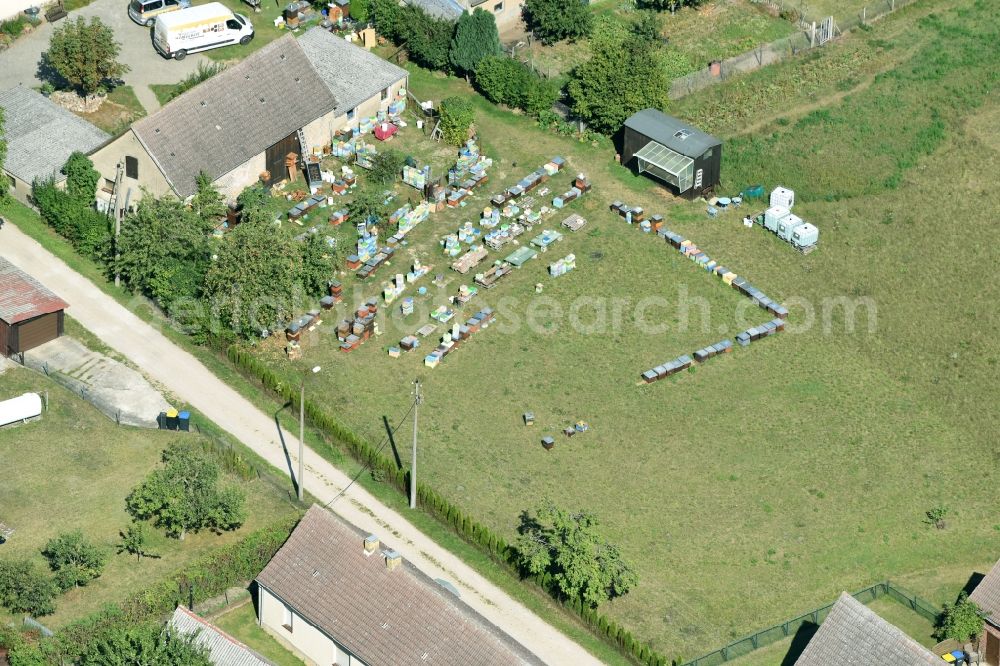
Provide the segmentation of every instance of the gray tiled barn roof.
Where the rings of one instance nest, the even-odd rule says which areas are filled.
[[[217,666],[275,666],[271,662],[248,647],[184,607],[177,607],[168,624],[172,629],[181,634],[195,636],[194,643],[208,649],[210,661]]]
[[[320,27],[314,27],[306,32],[298,41],[306,56],[337,101],[337,115],[343,114],[376,95],[384,89],[407,77],[407,71],[368,51]]]
[[[330,111],[336,106],[336,100],[312,66],[294,37],[287,35],[265,46],[239,63],[225,70],[174,99],[157,112],[135,123],[133,130],[179,196],[185,198],[195,192],[195,178],[202,169],[215,180],[263,152],[272,145]]]
[[[74,150],[88,154],[111,138],[108,134],[71,112],[59,106],[32,89],[19,85],[0,92],[0,106],[4,111],[4,131],[8,149],[4,169],[19,179],[28,183],[51,176],[60,181],[66,177],[59,173]]]
[[[986,613],[986,621],[995,626],[1000,626],[1000,561],[998,561],[980,582],[968,598],[975,603]]]
[[[404,0],[404,3],[418,7],[432,17],[449,20],[457,20],[465,11],[464,7],[454,0]]]
[[[674,151],[693,158],[699,157],[708,149],[722,144],[719,139],[683,122],[656,109],[649,108],[637,112],[625,121],[625,126]],[[678,131],[686,134],[686,138],[681,138],[677,135]]]
[[[488,622],[450,592],[405,561],[394,570],[388,571],[383,554],[364,555],[363,534],[325,509],[314,505],[301,520],[287,541],[257,578],[258,583],[327,635],[368,664],[383,666],[416,665],[499,666],[541,663],[521,646]]]
[[[855,666],[859,664],[877,664],[881,666],[938,666],[943,663],[940,658],[850,595],[844,591],[796,662],[796,666]]]

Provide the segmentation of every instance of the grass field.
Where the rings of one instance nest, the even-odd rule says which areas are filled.
[[[744,229],[733,213],[709,222],[698,207],[671,201],[649,182],[628,175],[611,161],[612,149],[542,134],[527,121],[477,102],[477,124],[488,152],[503,159],[490,173],[489,191],[497,190],[559,153],[570,159],[569,172],[586,171],[596,186],[578,208],[592,223],[467,307],[500,306],[499,326],[480,333],[433,371],[424,369],[417,354],[393,362],[383,349],[427,321],[417,318],[347,357],[335,352],[329,336],[307,340],[302,364],[291,366],[267,345],[260,353],[291,378],[307,365],[325,366],[314,386],[330,409],[357,430],[381,442],[383,416],[394,422],[407,410],[410,379],[419,374],[427,392],[421,416],[421,473],[425,481],[510,537],[519,511],[548,496],[564,506],[592,509],[640,571],[640,587],[604,609],[669,656],[692,656],[880,579],[951,567],[952,576],[938,585],[953,597],[973,569],[998,556],[995,503],[983,490],[996,481],[990,432],[997,431],[997,399],[996,286],[977,269],[994,263],[997,234],[987,194],[997,168],[995,79],[996,37],[986,4],[965,0],[945,9],[922,3],[813,57],[764,70],[684,101],[678,112],[698,118],[698,103],[724,110],[756,92],[758,129],[724,148],[727,192],[755,182],[796,188],[799,214],[819,224],[823,235],[819,250],[805,257],[758,229]],[[675,381],[636,387],[639,370],[728,336],[763,317],[716,281],[604,210],[617,197],[666,215],[670,226],[792,308],[791,332],[714,361]],[[621,328],[587,336],[570,330],[568,312],[579,297],[637,299],[664,295],[670,304],[646,313],[671,328],[654,336],[638,332],[626,306]],[[434,217],[414,232],[409,248],[452,282],[428,301],[436,306],[461,283],[433,243],[475,216],[482,198],[465,211]],[[410,83],[418,97],[436,99],[466,88],[461,81],[415,71]],[[537,440],[580,418],[593,429],[544,453]],[[678,327],[678,289],[711,308],[704,333],[698,305],[685,332]],[[545,275],[543,265],[571,250],[577,254],[578,270],[554,281]],[[923,523],[923,512],[941,504],[952,510],[947,531],[935,531]],[[870,322],[864,306],[850,331],[844,299],[871,299],[878,313]],[[803,66],[809,93],[768,87],[796,74]],[[539,421],[531,430],[520,425],[520,414],[530,409]],[[544,283],[548,306],[532,299],[535,282]],[[538,326],[508,326],[532,313]],[[366,296],[403,263],[379,274]],[[719,122],[724,137],[744,128]]]
[[[77,396],[43,376],[15,365],[0,376],[0,398],[4,399],[30,391],[48,392],[49,408],[41,420],[0,430],[0,453],[7,481],[0,486],[0,519],[17,531],[0,549],[1,557],[30,557],[45,565],[39,551],[56,534],[81,527],[87,537],[113,551],[120,530],[130,523],[124,507],[124,496],[158,464],[160,452],[174,442],[192,440],[200,435],[119,427]],[[226,479],[243,487],[248,495],[249,518],[241,530],[217,536],[208,532],[190,535],[182,542],[164,537],[160,531],[152,530],[151,550],[161,557],[137,562],[127,555],[112,555],[102,576],[88,586],[72,590],[56,598],[56,613],[41,620],[54,629],[151,584],[223,544],[232,543],[247,531],[296,512],[289,490],[269,476],[250,482]]]
[[[212,619],[213,624],[245,644],[278,666],[300,666],[304,663],[294,656],[258,625],[253,604],[251,601]]]
[[[705,68],[711,60],[730,58],[758,46],[791,35],[796,29],[792,23],[769,15],[755,8],[746,0],[713,0],[696,8],[684,7],[673,13],[661,12],[663,36],[669,39],[667,48],[679,52],[681,62],[686,62],[686,69],[672,71],[672,75],[679,76]],[[588,56],[587,39],[576,42],[561,42],[548,46],[535,42],[517,57],[528,60],[545,77],[558,77],[567,74],[572,67],[586,60]],[[609,16],[616,20],[627,20],[635,10],[610,2],[591,3],[596,16]]]

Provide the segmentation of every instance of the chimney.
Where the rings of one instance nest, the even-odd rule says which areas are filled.
[[[385,552],[386,567],[389,572],[395,569],[401,564],[402,560],[401,555],[397,551],[391,550]]]
[[[369,556],[378,550],[380,545],[380,540],[375,534],[369,534],[364,541],[364,552],[365,556]]]

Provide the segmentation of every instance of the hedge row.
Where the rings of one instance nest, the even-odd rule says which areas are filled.
[[[179,605],[197,603],[221,594],[232,587],[254,579],[272,558],[288,537],[300,517],[294,516],[252,532],[239,541],[214,551],[166,579],[130,596],[117,604],[109,604],[100,611],[74,622],[59,630],[52,639],[46,639],[45,652],[53,663],[76,662],[91,643],[121,626],[134,626],[149,622],[159,622]],[[0,633],[0,647],[6,643],[11,648],[37,650],[26,642]]]
[[[666,666],[671,663],[665,656],[657,653],[647,644],[633,637],[631,633],[579,599],[563,600],[551,575],[526,575],[521,567],[517,550],[489,528],[475,520],[428,485],[417,482],[417,493],[420,507],[455,531],[458,535],[495,561],[534,583],[578,615],[599,636],[645,666]],[[305,405],[305,413],[312,424],[346,447],[359,463],[366,465],[402,493],[408,493],[409,471],[399,469],[392,458],[384,454],[333,417],[315,403],[307,399]],[[237,367],[297,409],[300,396],[298,387],[283,380],[270,368],[245,349],[232,345],[226,351],[228,359]]]

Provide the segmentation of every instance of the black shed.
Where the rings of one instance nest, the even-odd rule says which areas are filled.
[[[670,186],[675,194],[691,199],[713,190],[720,180],[722,145],[720,140],[656,109],[651,108],[637,112],[626,120],[621,133],[621,164],[640,173],[648,173]]]

